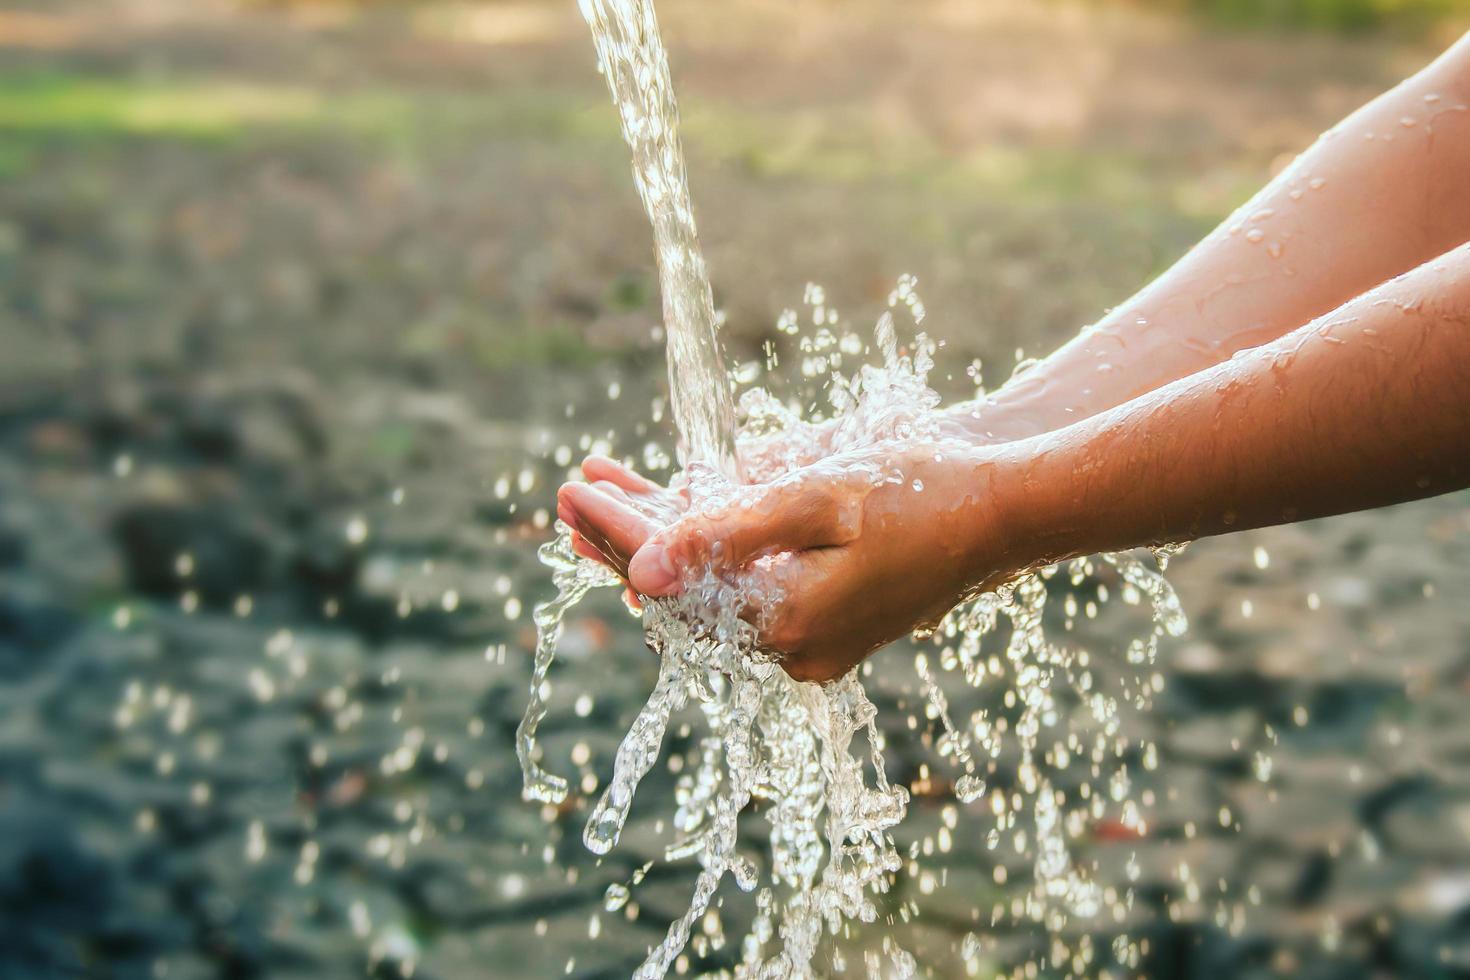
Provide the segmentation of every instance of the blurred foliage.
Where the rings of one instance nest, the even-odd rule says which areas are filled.
[[[181,86],[160,82],[124,82],[110,78],[92,78],[57,71],[6,75],[0,91],[0,130],[10,133],[36,131],[55,133],[120,133],[215,138],[234,135],[245,124],[304,121],[320,114],[320,99],[310,91],[242,84]]]
[[[1231,28],[1278,30],[1313,30],[1349,34],[1385,31],[1411,35],[1423,34],[1446,24],[1470,25],[1470,0],[1138,0],[1141,6],[1195,15]]]

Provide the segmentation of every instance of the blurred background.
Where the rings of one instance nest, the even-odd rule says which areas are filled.
[[[0,978],[617,977],[629,972],[687,901],[688,867],[654,869],[625,910],[604,913],[601,893],[661,850],[672,772],[651,774],[623,844],[599,863],[579,843],[585,811],[655,673],[637,626],[609,592],[573,612],[546,731],[547,763],[581,785],[561,810],[523,804],[512,742],[529,678],[530,607],[551,592],[536,558],[555,486],[589,447],[661,464],[670,440],[648,407],[667,387],[649,237],[585,26],[571,0],[340,3],[203,0],[0,1]],[[871,324],[899,273],[915,273],[942,351],[938,382],[958,394],[975,358],[992,386],[1143,285],[1339,117],[1424,63],[1470,25],[1467,0],[1164,0],[1134,3],[931,0],[660,0],[703,239],[733,359],[753,358],[811,279],[852,324]],[[1099,832],[1087,848],[1120,882],[1127,854],[1138,855],[1133,935],[1148,939],[1151,977],[1470,977],[1470,498],[1463,493],[1405,507],[1198,543],[1170,567],[1194,627],[1164,651],[1165,694],[1130,730],[1159,740],[1161,765],[1136,780],[1156,806],[1146,839]],[[989,925],[989,910],[1024,889],[1024,859],[985,848],[986,812],[961,813],[950,853],[924,859],[943,887],[900,879],[888,924],[851,944],[896,936],[936,976],[997,975],[1048,950],[1041,931]],[[902,842],[922,849],[952,803],[906,657],[888,654],[873,685],[890,739],[890,771],[916,791]],[[730,966],[739,942],[704,939],[683,964],[692,971]]]

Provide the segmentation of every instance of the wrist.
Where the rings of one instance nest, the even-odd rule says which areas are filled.
[[[964,510],[962,550],[965,555],[963,573],[967,589],[982,585],[987,589],[1017,572],[1033,566],[1036,559],[1032,529],[1038,525],[1028,493],[1024,456],[1013,451],[1014,443],[1003,445],[977,445],[960,454],[955,461],[960,471],[957,479],[963,488],[958,497]]]
[[[1066,447],[1044,435],[975,451],[985,472],[979,483],[987,499],[986,513],[979,519],[980,533],[988,536],[990,553],[1000,559],[998,563],[1006,573],[1025,571],[1090,552],[1087,523],[1079,517],[1087,511],[1077,494],[1078,482],[1067,478]]]

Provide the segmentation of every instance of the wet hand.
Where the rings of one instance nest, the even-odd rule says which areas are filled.
[[[611,458],[593,455],[585,459],[581,468],[585,482],[566,483],[558,493],[558,517],[572,529],[572,547],[582,557],[601,561],[627,579],[629,559],[653,533],[677,520],[689,509],[689,492],[677,482],[665,488]],[[779,472],[815,462],[831,453],[830,440],[836,424],[829,422],[796,424],[793,428],[750,440],[742,446],[742,456],[747,472],[758,481],[764,473]]]
[[[754,593],[772,597],[743,612],[758,627],[764,646],[785,655],[782,666],[798,680],[826,681],[840,676],[876,649],[922,625],[935,622],[965,595],[1004,582],[1022,566],[1012,556],[995,484],[996,461],[969,445],[945,443],[898,448],[888,447],[827,459],[769,483],[746,488],[738,502],[718,511],[686,513],[665,528],[639,515],[634,505],[589,486],[564,488],[561,502],[582,535],[605,541],[637,593],[654,598],[679,593],[690,571],[712,566],[720,573],[746,575]]]
[[[605,563],[626,580],[630,558],[658,530],[674,522],[688,510],[688,492],[679,487],[664,487],[644,477],[618,462],[602,456],[591,456],[582,463],[582,471],[587,483],[575,482],[564,484],[558,493],[557,510],[559,519],[572,529],[572,548],[580,556]],[[638,607],[637,594],[630,587],[627,597],[630,605]]]

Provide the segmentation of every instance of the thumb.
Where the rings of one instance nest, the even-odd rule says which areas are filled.
[[[653,597],[672,595],[679,592],[687,569],[709,565],[720,569],[737,567],[765,554],[800,551],[840,543],[853,534],[843,532],[851,523],[851,509],[831,487],[810,482],[767,485],[754,495],[713,513],[691,513],[654,535],[636,552],[629,565],[629,581],[640,594]]]

